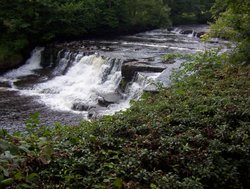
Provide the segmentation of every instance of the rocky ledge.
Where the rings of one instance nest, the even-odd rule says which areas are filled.
[[[145,62],[141,62],[137,60],[129,60],[125,62],[124,63],[121,70],[123,78],[123,79],[128,82],[132,81],[132,80],[137,72],[161,72],[166,69],[168,65],[164,64],[153,64]]]

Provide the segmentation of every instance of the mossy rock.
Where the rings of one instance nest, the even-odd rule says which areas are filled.
[[[14,54],[12,55],[2,59],[0,59],[0,70],[7,70],[18,66],[22,64],[23,60],[24,60],[22,55],[18,54]]]

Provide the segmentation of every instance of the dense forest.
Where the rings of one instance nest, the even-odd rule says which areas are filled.
[[[35,113],[27,122],[27,131],[9,134],[6,130],[0,130],[0,188],[90,188],[103,189],[107,188],[122,189],[140,189],[215,188],[244,189],[250,186],[250,71],[250,0],[107,0],[75,0],[71,1],[63,0],[0,0],[0,32],[0,64],[9,64],[24,55],[26,50],[38,44],[42,44],[56,40],[72,39],[89,35],[104,35],[108,32],[116,33],[134,31],[188,23],[202,23],[211,22],[211,28],[209,33],[203,36],[205,43],[208,37],[218,37],[232,41],[234,46],[230,52],[220,53],[216,51],[206,51],[190,56],[180,71],[175,73],[172,77],[173,84],[167,88],[160,88],[157,94],[145,93],[141,100],[132,103],[132,107],[124,112],[119,112],[112,116],[107,116],[91,122],[85,121],[77,126],[64,126],[58,123],[49,127],[40,127],[39,116]]]
[[[65,0],[12,0],[14,1],[1,0],[0,6],[0,69],[16,66],[20,64],[34,46],[58,39],[61,40],[81,38],[87,35],[106,35],[109,33],[133,32],[152,28],[172,26],[170,24],[206,23],[209,17],[209,10],[212,4],[213,0],[179,0],[175,1],[171,0],[75,0],[71,1]]]

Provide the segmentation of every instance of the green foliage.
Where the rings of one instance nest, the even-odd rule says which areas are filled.
[[[112,116],[107,116],[92,122],[83,122],[78,126],[63,126],[57,123],[52,127],[41,127],[37,114],[32,116],[28,123],[28,131],[11,135],[2,130],[0,146],[0,179],[1,187],[18,188],[128,188],[136,189],[141,188],[248,188],[250,177],[250,135],[249,122],[250,118],[249,79],[249,67],[239,66],[228,63],[227,56],[221,56],[215,51],[196,55],[190,62],[183,65],[185,72],[175,76],[177,81],[169,89],[161,89],[159,94],[145,94],[141,100],[133,103],[132,107],[126,111]],[[188,73],[192,71],[191,75],[183,77],[183,73]]]
[[[216,49],[197,53],[194,55],[184,55],[174,54],[166,55],[166,58],[181,58],[186,59],[189,61],[185,61],[182,65],[181,69],[171,75],[172,81],[173,82],[177,82],[185,77],[186,77],[198,71],[203,72],[199,70],[201,69],[205,69],[203,68],[206,67],[207,75],[212,74],[211,69],[215,67],[220,67],[220,65],[224,62],[228,61],[228,55],[227,53],[219,55],[219,49],[215,50]],[[213,77],[214,75],[210,76]],[[212,68],[210,67],[213,66]]]
[[[171,19],[174,25],[175,24],[184,24],[207,23],[211,18],[211,14],[209,11],[213,4],[215,0],[165,0],[164,2],[168,4],[168,5],[171,9]]]
[[[0,188],[128,188],[132,189],[143,188],[248,188],[250,179],[250,128],[249,67],[230,63],[230,61],[248,61],[249,41],[248,15],[243,15],[244,11],[249,11],[249,3],[245,0],[239,7],[239,1],[217,0],[215,15],[219,15],[220,11],[224,11],[214,27],[218,29],[223,29],[220,36],[232,38],[239,43],[233,56],[225,54],[220,56],[217,51],[207,51],[193,56],[187,55],[169,54],[164,57],[167,62],[177,58],[189,59],[180,71],[174,74],[172,86],[166,89],[162,89],[158,94],[145,94],[141,100],[133,103],[132,107],[126,111],[91,122],[83,122],[77,126],[63,126],[57,123],[52,127],[41,126],[37,112],[26,122],[27,128],[25,132],[10,134],[4,130],[0,130]],[[16,52],[24,48],[28,43],[48,41],[57,36],[78,35],[96,31],[102,28],[106,30],[120,29],[127,26],[152,27],[163,25],[168,22],[168,7],[162,7],[163,3],[168,3],[173,12],[173,1],[155,1],[151,0],[143,1],[136,0],[132,1],[121,0],[117,1],[91,0],[80,1],[24,0],[8,1],[2,0],[0,4],[1,10],[11,10],[0,12],[1,42],[0,53],[7,55],[13,48]],[[192,14],[187,10],[183,10],[179,7],[185,17]],[[5,57],[0,54],[0,60]]]
[[[193,58],[193,56],[189,54],[185,54],[171,53],[172,54],[167,54],[163,56],[163,60],[168,62],[178,58],[181,59],[189,59]]]
[[[57,0],[15,0],[11,1],[3,0],[0,3],[0,62],[6,62],[13,54],[22,54],[27,53],[26,50],[35,45],[45,43],[57,39],[66,39],[84,36],[88,34],[106,34],[111,32],[130,31],[136,31],[144,29],[169,26],[172,24],[203,23],[207,21],[209,17],[208,11],[214,0],[205,0],[201,1],[193,0],[180,0],[176,1],[168,0],[84,0],[75,1]]]
[[[3,0],[0,3],[0,40],[1,44],[0,51],[0,60],[8,57],[10,53],[6,52],[21,52],[26,48],[40,43],[44,43],[52,40],[56,38],[62,39],[67,38],[80,37],[87,34],[104,33],[116,31],[127,31],[137,29],[137,30],[141,29],[164,26],[168,26],[170,22],[169,19],[169,8],[160,0],[111,0],[107,1],[103,0],[88,0],[72,1],[58,0],[54,1],[50,0],[15,0],[11,1]]]
[[[250,2],[247,0],[217,0],[212,10],[214,16],[216,20],[215,24],[213,24],[210,32],[212,36],[214,36],[229,39],[235,41],[237,45],[231,58],[232,62],[243,63],[248,63],[249,65],[250,59],[249,51],[250,45],[250,27],[249,29],[250,21]]]
[[[162,0],[128,0],[127,4],[129,12],[128,17],[129,17],[129,21],[132,25],[142,27],[152,27],[169,26],[170,24],[169,15],[170,9],[169,9],[167,4],[164,4]]]
[[[4,59],[12,54],[12,52],[8,50],[5,46],[1,45],[0,46],[0,61],[3,61]]]

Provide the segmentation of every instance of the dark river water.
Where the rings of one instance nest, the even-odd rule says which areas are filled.
[[[159,29],[128,36],[117,37],[116,39],[108,40],[91,40],[75,41],[68,43],[60,43],[34,49],[29,60],[21,67],[0,75],[0,127],[10,131],[21,130],[25,129],[25,122],[33,112],[39,112],[42,125],[52,125],[56,122],[73,125],[77,124],[83,120],[94,118],[104,115],[111,115],[118,111],[124,110],[129,107],[129,101],[139,99],[144,89],[151,85],[153,81],[161,82],[163,85],[168,86],[170,82],[169,77],[172,71],[180,66],[181,60],[178,60],[170,64],[163,61],[162,56],[169,53],[193,54],[207,49],[220,48],[225,51],[227,42],[214,39],[209,42],[205,43],[200,40],[199,36],[208,31],[208,27],[203,25],[201,26],[181,26],[171,30],[163,29]],[[128,85],[122,87],[125,79]],[[133,74],[129,80],[129,73]]]

